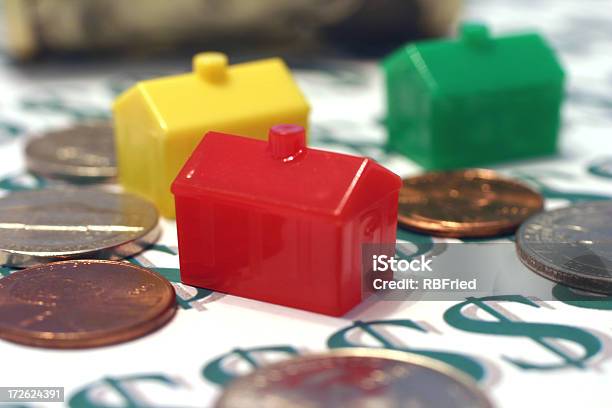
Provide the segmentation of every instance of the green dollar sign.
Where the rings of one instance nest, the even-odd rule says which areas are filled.
[[[540,191],[545,198],[550,199],[563,199],[567,200],[572,203],[577,203],[587,201],[593,201],[608,200],[612,197],[605,195],[588,193],[568,192],[563,192],[545,187],[540,189]]]
[[[427,253],[431,251],[434,247],[433,239],[429,236],[418,234],[413,232],[398,228],[397,233],[397,240],[406,241],[416,246],[416,252],[408,254],[403,253],[403,246],[401,242],[397,244],[397,255],[405,259],[408,258],[414,258]]]
[[[16,138],[24,133],[26,131],[22,127],[14,123],[5,121],[6,120],[0,120],[0,142],[5,137],[8,139],[12,139]]]
[[[409,352],[433,358],[455,367],[469,375],[478,381],[484,378],[485,372],[483,366],[474,359],[468,356],[462,354],[438,351],[418,349],[405,346],[396,345],[382,333],[375,328],[380,327],[388,326],[393,327],[402,327],[411,329],[426,333],[427,331],[416,323],[407,319],[399,320],[385,320],[362,322],[364,321],[355,321],[354,324],[338,331],[328,338],[327,344],[329,348],[367,347],[363,345],[352,343],[348,338],[348,334],[354,330],[358,330],[366,333],[378,341],[382,348]]]
[[[177,293],[176,299],[178,304],[181,309],[192,309],[192,303],[211,296],[214,292],[210,290],[196,287],[191,287],[195,289],[195,293],[192,297],[184,298]],[[158,273],[171,282],[177,283],[181,283],[180,278],[180,273],[179,269],[175,268],[155,268],[149,268]]]
[[[177,255],[178,255],[177,251],[165,245],[161,244],[152,244],[151,246],[146,249],[150,251],[152,250],[167,254],[176,256]]]
[[[290,346],[269,346],[267,347],[261,347],[245,349],[237,348],[209,362],[204,368],[202,372],[202,375],[211,382],[223,386],[232,380],[237,377],[237,376],[227,371],[224,367],[224,363],[231,357],[237,357],[248,363],[253,368],[257,368],[259,365],[257,361],[253,356],[254,354],[271,353],[282,353],[294,356],[299,354],[297,350]]]
[[[505,336],[526,337],[560,358],[563,362],[556,364],[540,364],[502,356],[505,360],[525,370],[553,370],[568,367],[585,368],[585,362],[597,354],[602,348],[601,341],[595,336],[581,328],[555,324],[533,323],[512,320],[485,302],[489,301],[518,303],[532,307],[539,308],[537,304],[525,297],[518,295],[504,295],[475,298],[469,297],[466,301],[450,307],[444,314],[444,318],[447,323],[455,328],[469,332]],[[467,305],[473,305],[485,311],[498,321],[487,321],[465,315],[462,311]],[[575,344],[583,349],[583,354],[578,357],[571,356],[562,348],[550,340],[565,340]]]
[[[142,382],[155,382],[167,385],[176,388],[181,384],[162,374],[151,374],[149,375],[136,375],[117,378],[108,377],[85,387],[73,395],[68,402],[68,406],[72,408],[109,408],[118,406],[113,404],[108,405],[92,400],[91,395],[97,390],[101,388],[110,388],[121,401],[121,407],[126,408],[143,408],[153,406],[140,400],[137,394],[132,391],[126,385]]]
[[[527,175],[520,172],[515,173],[520,177],[537,185],[542,195],[547,199],[561,199],[569,201],[571,203],[577,203],[587,201],[591,201],[608,200],[612,197],[608,195],[602,194],[572,192],[561,191],[550,187],[541,181],[539,178],[532,175]]]
[[[0,178],[0,189],[9,191],[13,192],[20,191],[24,191],[40,189],[46,187],[48,183],[42,178],[34,175],[26,174],[11,175]]]
[[[86,107],[80,106],[76,107],[66,103],[60,98],[56,96],[52,96],[47,99],[39,100],[24,100],[21,104],[24,110],[38,113],[41,112],[45,113],[62,114],[67,115],[78,121],[87,120],[105,120],[110,118],[110,113],[105,109],[90,107]]]
[[[192,296],[188,298],[184,298],[177,293],[176,300],[181,309],[191,309],[192,307],[191,303],[205,298],[213,294],[214,292],[210,290],[201,288],[194,288],[196,293]],[[177,268],[172,268],[150,267],[148,268],[156,272],[169,281],[175,283],[181,283],[180,276],[180,270]],[[177,252],[165,245],[155,244],[147,248],[147,251],[156,251],[172,255],[177,255]],[[138,259],[137,257],[128,257],[126,260],[139,266],[144,266]]]
[[[378,143],[370,142],[366,141],[358,142],[343,140],[337,137],[333,129],[324,125],[317,125],[313,127],[311,132],[313,140],[316,140],[317,144],[341,144],[343,147],[348,148],[363,156],[372,156],[372,150],[380,150],[382,146]],[[376,159],[380,160],[380,156]]]
[[[4,266],[0,266],[0,277],[5,277],[10,275],[15,269],[8,267]]]
[[[560,284],[558,284],[553,287],[552,293],[555,298],[564,303],[572,306],[589,309],[606,310],[612,310],[612,296],[598,295],[593,294],[591,295],[584,293],[577,293],[570,288]]]
[[[590,174],[601,177],[606,178],[612,178],[612,158],[607,158],[603,160],[598,160],[598,161],[588,166],[587,170]]]

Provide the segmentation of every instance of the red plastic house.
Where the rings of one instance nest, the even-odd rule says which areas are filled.
[[[304,128],[292,125],[277,125],[270,130],[268,142],[214,132],[208,132],[175,179],[171,189],[175,197],[179,247],[181,280],[186,284],[244,297],[336,316],[344,314],[359,303],[364,295],[362,267],[362,243],[395,243],[398,199],[401,182],[399,177],[370,159],[306,148]]]

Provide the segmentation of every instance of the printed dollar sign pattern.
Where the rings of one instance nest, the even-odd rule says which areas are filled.
[[[69,408],[110,408],[117,405],[112,405],[95,400],[95,392],[105,388],[112,392],[114,398],[120,401],[120,406],[124,408],[139,408],[152,406],[145,401],[143,401],[143,397],[129,387],[136,383],[154,383],[161,384],[168,387],[180,387],[181,385],[168,376],[161,374],[151,374],[147,375],[136,375],[117,378],[113,377],[107,377],[98,382],[90,384],[84,387],[76,393],[69,399],[68,404]]]
[[[464,354],[415,348],[404,345],[400,345],[395,343],[383,333],[384,328],[397,327],[415,330],[427,334],[427,330],[411,320],[405,319],[397,320],[357,321],[352,325],[338,331],[330,336],[327,343],[329,348],[360,347],[365,347],[364,345],[354,343],[349,340],[349,336],[352,331],[360,331],[370,336],[380,343],[380,347],[395,350],[406,351],[436,359],[453,366],[463,371],[477,380],[483,379],[485,372],[483,366],[476,360]]]
[[[8,274],[12,273],[13,269],[8,267],[2,266],[0,268],[0,277],[4,277],[10,275]]]
[[[588,166],[587,171],[591,174],[600,177],[608,179],[612,178],[612,158],[608,157],[606,158],[597,160]]]
[[[566,304],[573,306],[587,309],[608,310],[612,310],[612,296],[607,296],[596,294],[587,294],[583,292],[579,293],[569,287],[559,284],[558,284],[553,287],[552,293],[555,298]]]
[[[600,352],[602,343],[596,336],[580,328],[555,324],[514,321],[486,302],[509,302],[539,308],[539,305],[527,298],[519,295],[504,295],[477,298],[469,297],[466,301],[450,307],[444,314],[445,321],[450,325],[458,329],[474,333],[528,338],[538,345],[542,347],[559,357],[561,363],[546,364],[503,356],[505,360],[525,370],[554,370],[568,367],[585,368],[585,363]],[[573,356],[555,343],[556,340],[566,340],[580,347],[583,352],[581,356]],[[497,321],[483,320],[477,317],[470,317],[464,313],[467,306],[476,307],[494,317]]]
[[[0,178],[0,190],[4,190],[8,192],[24,191],[44,188],[48,185],[47,181],[37,176],[26,173],[24,174],[19,174],[15,175],[13,174]]]
[[[237,374],[232,372],[226,367],[227,363],[230,358],[237,358],[247,363],[253,369],[258,368],[260,365],[256,356],[263,354],[282,354],[287,357],[298,355],[298,351],[294,347],[286,346],[272,346],[251,348],[245,349],[237,348],[228,353],[224,354],[208,363],[204,368],[202,372],[204,378],[214,383],[221,385],[225,385],[237,377]]]
[[[175,285],[181,284],[179,268],[168,268],[151,266],[153,265],[143,253],[134,257],[130,257],[126,260],[139,266],[147,267],[153,270]],[[175,286],[177,293],[176,299],[178,304],[181,309],[192,309],[194,304],[194,303],[211,296],[213,291],[206,289],[188,286],[193,291],[193,295],[187,294],[183,291],[179,291]],[[149,254],[156,252],[177,256],[178,255],[177,251],[165,245],[155,244],[148,248],[146,253]]]
[[[586,201],[610,200],[612,196],[606,194],[572,191],[562,191],[551,187],[542,180],[547,178],[556,179],[565,179],[573,176],[552,171],[546,172],[531,172],[527,173],[523,171],[514,171],[512,174],[536,185],[540,193],[547,199],[557,199],[566,200],[570,203],[578,203]]]
[[[398,245],[397,250],[397,255],[404,259],[412,258],[416,258],[417,256],[425,254],[431,251],[434,247],[434,243],[433,239],[429,236],[418,234],[398,227],[397,234],[397,242],[407,242],[413,244],[416,248],[414,252],[408,254],[403,252],[403,246]]]
[[[606,359],[606,333],[612,333],[608,315],[612,307],[612,299],[582,295],[560,285],[553,287],[554,310],[520,297],[468,299],[459,304],[425,302],[409,307],[394,307],[383,301],[357,309],[348,318],[334,319],[223,295],[180,285],[175,235],[167,232],[158,245],[132,260],[154,269],[175,284],[180,310],[169,326],[140,340],[107,348],[74,352],[38,350],[1,341],[0,348],[4,363],[0,383],[11,386],[54,385],[65,386],[66,404],[72,407],[191,407],[212,406],[225,381],[275,357],[289,357],[288,349],[317,353],[329,348],[371,346],[421,353],[453,365],[481,381],[498,406],[612,407],[609,391],[612,361]],[[499,166],[499,170],[531,181],[541,190],[550,206],[611,198],[612,162],[608,140],[612,123],[612,78],[611,7],[601,7],[601,0],[568,1],[533,0],[513,1],[465,1],[465,19],[485,21],[496,32],[515,32],[524,27],[542,32],[559,54],[571,81],[563,111],[564,129],[560,156]],[[117,66],[117,71],[81,72],[77,66],[52,64],[47,76],[45,63],[21,71],[0,54],[0,194],[57,185],[27,173],[19,159],[26,136],[87,119],[110,118],[110,101],[137,80],[185,71],[184,55],[173,64],[166,60],[158,65],[149,59],[140,66]],[[313,58],[312,66],[294,72],[313,108],[310,142],[317,147],[372,157],[403,177],[421,170],[412,163],[384,149],[384,113],[381,72],[372,61],[349,61],[339,69],[322,69],[325,65]],[[440,250],[436,244],[449,242],[398,230],[398,241],[410,243],[398,248],[398,256],[408,258]],[[438,325],[438,334],[421,322],[437,322],[444,315],[451,327]],[[521,320],[494,305],[506,304]],[[0,267],[0,277],[9,275],[13,269]],[[571,321],[589,328],[571,327]],[[42,403],[27,406],[40,407],[49,405]],[[340,67],[340,60],[328,65]],[[572,346],[569,354],[562,345]]]

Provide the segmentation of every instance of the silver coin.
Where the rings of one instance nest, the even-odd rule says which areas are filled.
[[[137,253],[157,240],[161,231],[158,225],[159,215],[153,204],[139,197],[129,194],[120,194],[91,189],[45,189],[13,193],[0,199],[0,264],[18,267],[23,267],[61,260],[85,258],[90,259],[119,259]]]
[[[26,163],[29,171],[45,177],[65,179],[70,181],[83,182],[101,181],[117,176],[114,142],[114,132],[111,124],[106,122],[81,124],[68,128],[49,132],[40,137],[32,138],[25,147]]]
[[[523,263],[537,273],[551,280],[576,288],[591,292],[612,294],[612,201],[599,201],[579,204],[551,211],[543,212],[528,219],[519,229],[516,236],[517,253]]]
[[[228,386],[216,404],[217,408],[263,407],[267,408],[370,407],[387,408],[394,407],[466,407],[475,408],[492,406],[489,400],[470,379],[449,366],[438,361],[421,356],[397,351],[374,349],[339,349],[325,354],[302,356],[260,368],[251,374],[237,379]]]

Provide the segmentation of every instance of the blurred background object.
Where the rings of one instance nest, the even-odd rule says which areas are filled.
[[[276,53],[284,49],[302,53],[306,50],[337,49],[355,52],[382,55],[407,40],[442,35],[450,31],[459,13],[461,0],[190,0],[87,0],[3,0],[4,12],[0,16],[7,27],[6,49],[9,55],[19,60],[25,60],[51,53],[97,53],[101,51],[128,51],[132,53],[152,53],[184,49],[188,52],[210,48],[220,48],[250,51],[254,48],[274,49]]]

